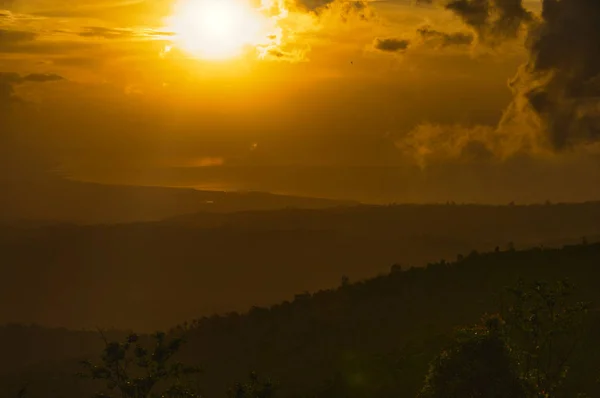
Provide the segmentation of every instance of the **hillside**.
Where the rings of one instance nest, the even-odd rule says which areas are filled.
[[[165,220],[160,224],[167,225],[208,228],[225,227],[254,231],[259,230],[332,230],[355,234],[404,237],[409,236],[452,236],[458,239],[471,240],[479,235],[479,240],[493,243],[513,241],[528,245],[546,243],[553,240],[559,242],[568,239],[596,236],[600,237],[600,202],[588,202],[584,203],[570,203],[527,205],[506,205],[502,206],[463,204],[418,204],[378,206],[372,205],[347,206],[334,208],[312,209],[282,209],[266,212],[248,211],[216,214],[202,213],[178,216]]]
[[[339,284],[343,275],[354,281],[388,272],[392,264],[399,263],[405,266],[423,266],[441,259],[451,260],[475,250],[482,251],[507,248],[511,241],[516,248],[547,247],[581,242],[584,236],[590,241],[600,240],[600,203],[510,207],[437,205],[373,207],[365,206],[319,210],[286,210],[221,214],[203,214],[173,221],[99,226],[60,225],[37,228],[0,228],[0,252],[4,253],[0,268],[4,277],[0,284],[0,322],[33,322],[48,326],[79,328],[99,325],[148,331],[165,328],[193,317],[231,311],[246,311],[253,305],[269,305],[292,298],[294,294],[328,288]],[[123,301],[132,304],[123,309]]]
[[[95,184],[51,177],[37,177],[26,179],[12,180],[0,179],[0,188],[2,192],[0,199],[0,223],[16,225],[44,225],[56,223],[101,224],[153,221],[184,214],[196,212],[230,212],[250,210],[271,210],[291,207],[304,208],[317,208],[356,204],[357,202],[288,196],[257,192],[235,192],[201,191],[195,189]]]
[[[475,323],[483,313],[501,311],[506,295],[503,288],[516,285],[518,279],[555,281],[567,277],[577,286],[577,300],[591,301],[595,310],[600,302],[600,291],[597,287],[600,261],[600,243],[552,249],[538,249],[473,254],[457,262],[431,264],[427,267],[401,270],[360,282],[303,295],[270,307],[256,307],[246,314],[235,313],[198,319],[185,328],[188,341],[179,359],[202,365],[204,372],[199,380],[207,396],[220,396],[234,381],[244,379],[250,369],[278,380],[280,397],[380,397],[399,396],[414,397],[423,380],[429,362],[447,342],[453,327]],[[26,328],[24,333],[13,327],[0,329],[4,363],[32,363],[37,358],[45,358],[45,364],[27,367],[28,371],[4,368],[3,385],[12,392],[25,377],[31,382],[32,398],[44,388],[53,392],[50,396],[76,397],[88,387],[74,382],[70,374],[77,369],[74,360],[68,360],[67,356],[83,358],[99,348],[99,339],[93,340],[91,332],[46,331]],[[598,397],[600,387],[595,381],[600,369],[600,318],[594,310],[584,340],[574,355],[568,388]]]

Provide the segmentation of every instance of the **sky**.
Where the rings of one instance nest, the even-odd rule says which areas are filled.
[[[391,0],[387,1],[267,0],[0,0],[0,177],[21,180],[48,170],[71,179],[117,184],[188,186],[205,189],[256,190],[310,196],[356,199],[371,202],[506,202],[577,201],[600,199],[600,3],[596,0]]]

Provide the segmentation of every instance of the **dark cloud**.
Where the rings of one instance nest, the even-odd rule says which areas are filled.
[[[302,9],[312,12],[318,13],[326,9],[336,3],[340,4],[339,11],[341,19],[346,19],[349,15],[354,14],[358,15],[362,19],[367,19],[371,16],[368,7],[368,1],[364,0],[353,1],[351,0],[296,0],[294,3]]]
[[[176,34],[175,32],[163,31],[147,31],[143,33],[148,36],[176,36]]]
[[[153,30],[150,29],[142,31],[135,31],[130,29],[98,27],[93,26],[91,27],[87,27],[81,32],[77,33],[80,37],[113,39],[123,39],[157,37],[171,37],[177,35],[173,32]]]
[[[0,72],[0,116],[2,112],[6,107],[8,105],[19,100],[15,93],[14,85],[19,83],[21,78],[20,74],[4,72]]]
[[[372,18],[373,14],[372,10],[368,6],[368,1],[348,1],[342,3],[340,9],[340,16],[345,23],[349,17],[353,15],[358,16],[362,20],[368,20]]]
[[[8,83],[12,84],[15,83],[19,83],[22,77],[17,73],[11,72],[0,72],[0,83]]]
[[[305,50],[297,48],[287,48],[283,47],[285,48],[273,49],[275,48],[266,50],[263,57],[266,59],[291,62],[297,62],[302,60],[305,56]]]
[[[22,82],[35,82],[40,83],[57,81],[66,80],[62,76],[54,74],[41,74],[33,73],[35,74],[30,74],[23,77],[21,79]]]
[[[374,43],[374,47],[379,50],[387,52],[401,52],[407,49],[410,45],[410,41],[402,39],[392,38],[376,38]]]
[[[458,45],[471,45],[474,40],[474,36],[469,33],[460,32],[448,33],[435,30],[428,26],[425,26],[418,29],[417,32],[421,39],[427,43],[434,44],[439,47],[444,47]]]
[[[33,41],[38,35],[32,32],[12,30],[0,29],[0,51],[6,48],[9,48],[21,43]]]
[[[118,39],[129,38],[136,35],[133,31],[124,29],[117,29],[101,27],[87,27],[84,31],[79,33],[79,36],[86,37],[96,37],[110,39]]]
[[[52,64],[65,66],[86,67],[96,67],[104,63],[104,59],[100,57],[82,56],[68,56],[64,57],[60,57],[54,58],[51,61]]]
[[[402,147],[420,156],[418,160],[424,162],[426,156],[433,157],[441,151],[451,152],[454,156],[465,155],[458,148],[467,148],[466,143],[474,140],[486,144],[488,149],[501,158],[505,158],[519,152],[546,149],[557,151],[576,148],[593,151],[593,147],[585,147],[593,143],[595,148],[600,141],[600,0],[543,0],[541,17],[535,20],[523,13],[520,1],[497,0],[493,3],[487,0],[454,0],[450,8],[461,15],[466,22],[481,34],[505,32],[495,38],[509,38],[516,32],[515,28],[527,20],[528,32],[526,47],[529,54],[528,61],[520,67],[516,77],[509,83],[514,95],[497,128],[474,129],[464,128],[420,128],[411,132]],[[500,16],[490,24],[490,9],[493,5]],[[468,152],[473,155],[473,148],[469,148]]]
[[[474,29],[481,41],[493,44],[498,40],[516,37],[523,24],[532,21],[532,14],[523,7],[522,0],[452,0],[445,5],[446,9],[451,11],[457,15],[469,26]]]
[[[297,0],[296,3],[299,7],[303,8],[310,11],[315,11],[319,9],[323,8],[334,2],[336,0]]]
[[[0,111],[2,108],[3,104],[6,104],[11,102],[16,98],[15,96],[14,89],[13,85],[7,82],[3,82],[0,78]]]
[[[7,105],[18,102],[22,102],[21,98],[15,93],[15,86],[21,84],[29,82],[34,83],[42,83],[65,80],[63,77],[55,74],[36,74],[21,75],[17,73],[9,72],[0,72],[0,110],[6,108]]]
[[[29,82],[41,83],[48,82],[66,80],[62,76],[54,74],[42,74],[36,73],[25,75],[21,75],[17,73],[11,72],[0,72],[0,82],[11,84],[19,84]]]
[[[511,85],[516,95],[515,101],[507,114],[506,119],[517,117],[524,111],[533,111],[542,123],[542,128],[548,133],[547,138],[553,148],[560,149],[580,143],[600,140],[600,0],[543,0],[542,21],[531,27],[527,41],[530,54],[530,59],[517,75]]]
[[[269,50],[268,53],[270,55],[277,58],[282,58],[286,57],[286,54],[280,50],[272,49],[273,50]]]

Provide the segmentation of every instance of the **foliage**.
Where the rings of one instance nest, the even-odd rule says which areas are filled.
[[[481,325],[459,330],[452,346],[437,356],[431,364],[421,395],[428,398],[489,397],[495,398],[506,397],[552,398],[561,396],[560,389],[567,375],[568,363],[583,333],[585,316],[590,304],[579,302],[571,304],[567,301],[573,292],[573,285],[564,279],[553,286],[543,282],[529,284],[519,281],[516,287],[507,290],[511,293],[512,303],[504,317],[497,315],[485,317]]]
[[[210,365],[210,376],[202,379],[202,392],[210,397],[222,397],[235,381],[245,382],[248,369],[255,369],[278,376],[277,395],[284,398],[305,397],[334,398],[415,397],[421,389],[431,361],[456,338],[452,328],[477,322],[482,313],[499,311],[507,323],[511,322],[508,313],[517,299],[513,293],[501,295],[505,286],[516,286],[519,275],[527,281],[567,277],[577,284],[577,296],[570,297],[568,305],[579,298],[600,303],[596,276],[600,259],[600,244],[591,242],[587,245],[566,246],[560,249],[545,247],[508,252],[503,244],[497,253],[482,252],[477,256],[443,266],[439,264],[429,269],[410,267],[410,262],[397,272],[363,281],[354,282],[339,290],[339,276],[352,272],[345,263],[331,278],[332,289],[301,294],[295,299],[244,313],[205,317],[175,329],[168,336],[184,334],[190,343],[181,348],[174,360],[192,364],[200,357]],[[104,379],[93,383],[75,383],[72,378],[77,360],[102,351],[103,344],[95,332],[24,326],[0,326],[4,371],[0,371],[0,397],[14,398],[22,385],[29,384],[27,398],[90,396]],[[600,397],[600,385],[597,381],[600,355],[600,311],[595,309],[586,323],[584,337],[568,362],[568,376],[557,390],[556,397],[577,397],[580,390],[589,397]],[[504,338],[514,357],[520,359],[519,333],[506,325]],[[127,333],[106,331],[109,341],[124,341]],[[157,392],[163,392],[162,384],[155,387]],[[526,284],[523,288],[528,292],[533,284]],[[151,341],[142,336],[145,345]],[[508,242],[511,237],[496,242]],[[523,374],[517,362],[518,374]]]
[[[185,341],[181,338],[168,339],[164,333],[158,332],[152,336],[155,342],[151,349],[144,348],[138,335],[130,334],[124,342],[110,342],[103,337],[105,341],[105,348],[102,355],[102,363],[96,366],[87,360],[81,363],[86,370],[78,375],[87,378],[106,381],[107,393],[103,392],[96,394],[96,398],[113,397],[116,392],[121,398],[145,398],[149,397],[174,398],[194,398],[199,396],[186,385],[187,377],[199,372],[198,368],[186,366],[178,362],[172,363],[171,359],[177,352]],[[159,394],[155,392],[158,386],[163,386],[163,392]]]
[[[252,372],[249,376],[249,381],[245,383],[236,383],[233,388],[230,389],[227,394],[229,398],[272,398],[274,395],[275,387],[271,380],[263,380],[258,377],[256,373]]]
[[[526,284],[521,280],[515,288],[509,288],[513,301],[506,314],[506,333],[518,359],[521,372],[540,397],[554,397],[559,395],[560,388],[568,374],[568,362],[581,339],[584,331],[584,324],[590,303],[579,302],[569,303],[575,287],[568,280],[562,280],[553,285],[543,282],[536,282],[532,284]]]
[[[500,325],[501,320],[497,318],[492,318],[483,325],[459,330],[456,341],[433,360],[420,397],[425,398],[474,398],[478,397],[495,398],[526,398],[526,389],[518,374],[516,364],[509,347],[505,344]]]

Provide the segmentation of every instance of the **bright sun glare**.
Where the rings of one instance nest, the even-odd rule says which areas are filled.
[[[184,50],[191,54],[202,58],[215,60],[233,58],[242,54],[246,48],[260,44],[269,35],[270,23],[268,18],[257,9],[252,7],[247,0],[179,0],[173,14],[168,23],[170,28],[176,34],[176,44]]]

